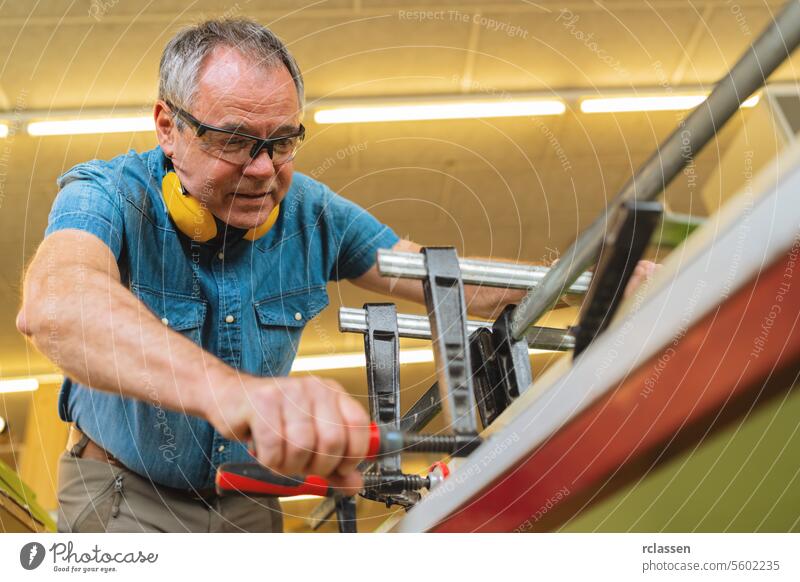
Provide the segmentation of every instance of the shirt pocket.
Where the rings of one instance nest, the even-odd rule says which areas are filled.
[[[198,345],[202,345],[202,333],[207,311],[207,303],[203,300],[174,294],[167,292],[158,292],[139,286],[132,286],[132,291],[150,310],[163,324],[180,333]]]
[[[262,365],[261,376],[285,376],[290,372],[292,362],[296,354],[302,331],[306,324],[330,303],[325,286],[290,292],[256,302],[254,306],[258,323]]]

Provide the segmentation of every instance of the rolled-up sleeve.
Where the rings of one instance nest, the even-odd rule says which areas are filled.
[[[328,204],[328,211],[332,215],[338,243],[337,258],[333,271],[330,276],[331,280],[359,278],[375,264],[378,248],[392,248],[400,239],[390,227],[383,224],[367,211],[358,205],[332,192]]]
[[[123,216],[119,201],[102,182],[94,180],[88,176],[83,177],[67,174],[59,179],[58,183],[61,188],[50,211],[45,237],[60,230],[71,229],[79,229],[94,235],[106,244],[118,260],[122,247],[123,225]]]

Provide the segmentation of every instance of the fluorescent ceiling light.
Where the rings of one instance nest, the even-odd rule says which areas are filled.
[[[8,136],[9,130],[9,128],[7,124],[0,124],[0,138],[4,138]]]
[[[10,379],[0,380],[0,393],[10,393],[36,391],[39,387],[39,381],[35,378],[16,378]]]
[[[707,95],[693,95],[643,96],[629,97],[595,98],[586,98],[581,101],[580,108],[583,113],[607,113],[686,110],[694,108],[704,102]],[[760,96],[756,94],[743,102],[741,107],[753,107],[758,103]]]
[[[340,369],[360,367],[364,367],[366,362],[364,354],[360,353],[345,353],[345,354],[318,356],[309,356],[297,357],[294,361],[291,370],[293,372],[302,372],[307,371]]]
[[[750,108],[754,107],[759,103],[760,99],[760,94],[757,93],[747,99],[742,103],[740,107],[746,108]]]
[[[292,367],[292,372],[301,372],[321,370],[327,370],[366,367],[366,359],[364,353],[356,352],[331,355],[317,356],[305,356],[296,358]],[[427,362],[433,361],[433,354],[431,349],[408,349],[400,351],[400,363],[405,364]]]
[[[319,500],[323,497],[314,495],[307,495],[299,495],[288,497],[279,497],[279,501],[282,503],[300,501],[315,500]]]
[[[366,359],[364,353],[344,353],[335,355],[313,356],[304,356],[296,358],[292,367],[291,372],[302,372],[353,368],[366,367]],[[425,363],[434,361],[432,349],[422,348],[424,349],[402,349],[399,354],[400,364],[408,364]],[[529,355],[552,353],[552,350],[528,349]]]
[[[140,116],[136,117],[117,117],[86,119],[75,119],[32,122],[27,125],[27,133],[32,136],[47,136],[129,132],[146,131],[153,131],[155,127],[153,118],[148,116]]]
[[[62,374],[54,373],[48,374],[41,374],[34,376],[38,380],[40,384],[61,384],[65,378]]]
[[[498,100],[472,101],[467,100],[455,101],[436,101],[401,104],[346,106],[318,109],[314,114],[314,121],[319,124],[399,121],[480,118],[538,116],[563,114],[566,108],[563,102],[557,99],[519,99],[507,100]]]

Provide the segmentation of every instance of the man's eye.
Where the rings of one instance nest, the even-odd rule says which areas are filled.
[[[273,142],[273,146],[276,151],[281,152],[288,152],[292,150],[295,142],[295,138],[286,138],[275,142]]]
[[[245,146],[249,143],[247,139],[241,138],[232,138],[227,141],[227,145],[228,145],[232,147],[243,147]]]

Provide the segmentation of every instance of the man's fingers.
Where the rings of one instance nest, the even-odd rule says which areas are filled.
[[[311,412],[311,404],[309,396],[305,390],[301,388],[290,392],[284,392],[282,410],[284,434],[284,461],[280,471],[286,473],[304,473],[313,453],[316,443],[315,424]]]
[[[360,472],[354,471],[343,475],[331,475],[328,479],[329,484],[338,491],[346,495],[356,495],[363,489],[363,478]]]
[[[341,475],[346,475],[354,471],[358,463],[362,461],[368,452],[369,438],[369,418],[366,412],[358,402],[348,395],[342,394],[338,399],[339,411],[347,432],[347,442],[337,473]]]
[[[251,452],[261,464],[273,468],[282,466],[284,460],[284,446],[283,439],[284,429],[280,403],[273,393],[266,392],[260,393],[256,392],[253,396],[253,406],[250,423],[250,446]]]
[[[310,473],[322,475],[329,475],[338,467],[347,447],[347,428],[344,424],[338,405],[339,391],[334,387],[322,383],[321,390],[328,390],[327,394],[319,394],[312,399],[313,405],[313,411],[316,429],[316,443],[315,450],[308,467]]]
[[[639,286],[651,278],[660,266],[655,263],[650,261],[643,260],[638,262],[629,280],[624,292],[623,296],[627,297],[634,293]]]

